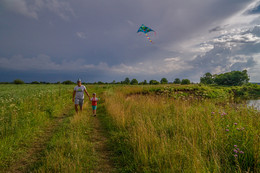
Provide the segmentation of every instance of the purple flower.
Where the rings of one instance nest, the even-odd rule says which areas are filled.
[[[237,125],[237,123],[234,123],[234,125]]]
[[[241,130],[244,130],[246,128],[242,127]]]
[[[242,154],[244,154],[244,152],[242,151],[239,152]]]
[[[237,145],[234,145],[235,148],[237,148]]]
[[[239,155],[235,154],[234,157],[237,157]]]
[[[236,149],[232,150],[236,153],[238,153],[238,151]]]
[[[213,114],[215,114],[215,112],[210,112]]]
[[[230,129],[226,129],[227,133],[229,130]]]
[[[238,127],[237,130],[240,130]]]

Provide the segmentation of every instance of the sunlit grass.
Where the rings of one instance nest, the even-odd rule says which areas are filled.
[[[47,149],[44,153],[44,156],[41,161],[32,166],[32,171],[35,172],[88,172],[93,169],[97,160],[96,156],[91,139],[92,126],[91,123],[91,118],[89,108],[88,110],[84,110],[82,113],[74,115],[67,120],[66,121],[48,144]]]
[[[256,111],[243,106],[234,107],[218,99],[191,100],[187,99],[174,99],[170,97],[151,95],[127,95],[131,89],[140,92],[140,87],[134,89],[130,88],[120,89],[114,92],[111,90],[107,92],[105,105],[107,110],[118,130],[124,133],[125,142],[131,147],[131,150],[122,153],[127,155],[129,151],[133,150],[133,158],[135,170],[149,172],[215,172],[233,172],[242,170],[247,171],[259,170],[260,153],[259,146],[260,114]],[[121,138],[120,132],[117,132],[114,137]],[[239,154],[233,151],[239,147]]]
[[[56,117],[61,116],[64,109],[68,104],[71,99],[71,86],[47,85],[1,85],[0,98],[0,105],[1,109],[0,114],[0,168],[5,168],[10,166],[14,162],[20,158],[33,143],[33,140],[42,132],[44,128],[51,124],[52,120]]]

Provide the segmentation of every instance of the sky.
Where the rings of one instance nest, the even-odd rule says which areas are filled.
[[[139,81],[152,79],[159,80],[165,76],[171,83],[175,78],[187,78],[194,82],[199,82],[200,77],[207,72],[218,74],[235,70],[248,70],[251,82],[260,82],[260,0],[165,0],[161,1],[155,0],[70,0],[0,0],[0,82],[6,81],[10,82],[18,78],[26,82],[37,81],[54,82],[68,80],[76,81],[79,77],[85,82],[105,81],[103,82],[122,81],[126,77],[135,78]],[[154,43],[150,43],[143,33],[138,34],[136,30],[143,24],[152,28],[156,33],[150,31],[149,36]]]

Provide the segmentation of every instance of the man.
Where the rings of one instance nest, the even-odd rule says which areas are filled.
[[[85,86],[81,84],[81,79],[78,79],[77,82],[77,86],[75,87],[74,88],[72,101],[75,103],[75,110],[78,114],[78,105],[80,106],[80,110],[81,112],[83,108],[84,98],[84,92],[86,93],[89,98],[90,98],[89,93],[87,91]]]

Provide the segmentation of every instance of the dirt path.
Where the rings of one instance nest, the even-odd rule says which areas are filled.
[[[98,158],[98,162],[94,171],[92,172],[97,173],[108,173],[115,172],[115,169],[111,160],[111,155],[112,152],[108,149],[107,144],[107,140],[108,140],[105,135],[105,132],[101,125],[100,121],[97,117],[93,117],[93,133],[92,138],[94,146],[94,148]]]
[[[30,148],[27,149],[27,153],[25,153],[21,159],[13,163],[5,172],[19,173],[26,172],[30,167],[32,165],[41,159],[43,152],[46,148],[47,144],[51,139],[56,130],[60,127],[58,126],[61,125],[64,119],[71,115],[64,113],[59,117],[55,117],[55,119],[46,127],[43,130],[34,140]]]

